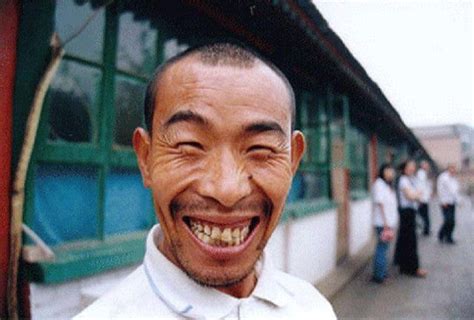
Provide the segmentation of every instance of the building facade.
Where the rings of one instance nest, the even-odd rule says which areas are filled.
[[[142,109],[145,86],[157,65],[189,47],[216,38],[235,38],[250,46],[275,63],[287,76],[295,89],[297,104],[296,126],[307,136],[308,149],[288,196],[288,203],[281,222],[269,244],[276,263],[280,268],[316,284],[325,278],[341,263],[365,249],[372,237],[369,187],[379,165],[387,160],[396,163],[410,156],[430,159],[428,154],[403,122],[390,103],[333,31],[310,1],[159,1],[101,0],[25,1],[21,3],[11,0],[12,29],[0,29],[2,37],[8,35],[17,41],[9,51],[16,59],[10,78],[1,77],[7,95],[13,98],[5,104],[5,114],[0,123],[12,137],[5,152],[12,169],[2,175],[2,181],[7,183],[15,173],[26,128],[26,123],[37,87],[51,58],[50,39],[55,31],[62,41],[65,52],[45,98],[26,183],[24,223],[34,230],[55,253],[54,262],[30,257],[21,265],[27,280],[33,284],[31,294],[33,316],[61,316],[74,314],[100,291],[93,286],[107,278],[115,279],[126,268],[140,262],[143,256],[145,234],[156,221],[149,191],[143,188],[131,143],[132,131],[143,123]],[[44,307],[52,299],[64,299],[53,309]],[[35,243],[25,237],[25,248],[35,248]],[[10,208],[5,208],[1,215],[8,218]],[[1,231],[8,233],[8,223]]]
[[[474,129],[466,125],[456,124],[454,125],[445,125],[418,127],[412,128],[415,134],[426,149],[441,168],[445,168],[449,164],[455,164],[459,170],[465,170],[474,169]]]

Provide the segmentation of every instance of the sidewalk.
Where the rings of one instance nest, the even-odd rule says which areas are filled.
[[[371,276],[372,266],[370,262],[361,273],[342,290],[333,297],[332,302],[338,318],[342,319],[355,318],[384,319],[446,319],[463,318],[474,319],[474,210],[467,199],[456,213],[456,228],[454,232],[454,237],[459,243],[453,246],[439,243],[436,235],[442,221],[440,211],[437,205],[433,204],[430,209],[430,215],[432,222],[432,236],[427,238],[420,236],[418,241],[421,266],[429,271],[427,279],[419,279],[400,275],[393,266],[390,271],[391,278],[387,284],[379,285],[369,282]]]

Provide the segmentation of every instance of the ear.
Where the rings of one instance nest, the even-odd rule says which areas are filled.
[[[145,187],[149,187],[151,182],[150,176],[147,163],[148,163],[148,158],[150,151],[150,147],[151,147],[149,134],[142,128],[136,128],[133,135],[133,147],[136,154],[139,168],[141,172],[143,183]]]
[[[293,175],[295,174],[299,166],[301,160],[303,156],[306,149],[306,144],[304,136],[302,132],[297,130],[296,130],[292,132],[291,143],[291,159],[292,171]]]

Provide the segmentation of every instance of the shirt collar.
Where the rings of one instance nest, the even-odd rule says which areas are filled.
[[[264,252],[257,263],[256,268],[258,280],[255,289],[249,298],[238,299],[223,293],[213,288],[206,287],[198,284],[187,276],[184,272],[172,263],[159,251],[156,245],[156,240],[160,236],[161,232],[159,225],[155,225],[147,236],[146,251],[143,265],[146,276],[150,286],[157,297],[172,310],[181,316],[193,318],[221,318],[226,316],[232,312],[242,301],[253,297],[270,303],[277,307],[282,307],[286,305],[293,294],[278,282],[276,276],[276,271],[271,264],[268,254]]]

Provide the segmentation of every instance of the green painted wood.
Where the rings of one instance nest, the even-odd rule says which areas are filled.
[[[78,143],[74,144],[69,143],[59,143],[57,144],[45,144],[42,148],[41,152],[36,153],[35,159],[42,162],[74,164],[87,164],[97,166],[102,165],[106,162],[105,154],[102,149],[90,144],[82,144]]]
[[[27,269],[27,276],[30,281],[50,284],[54,283],[58,283],[92,275],[112,269],[140,263],[143,258],[145,250],[145,241],[147,232],[137,232],[98,241],[86,241],[73,243],[53,248],[56,255],[56,260],[52,262],[43,262],[30,265]]]
[[[138,168],[137,160],[135,152],[131,149],[127,147],[127,150],[116,151],[114,150],[110,156],[110,165],[111,167],[132,168]]]
[[[18,48],[14,95],[13,136],[12,171],[14,172],[18,161],[23,140],[25,127],[36,88],[51,58],[51,53],[49,45],[54,23],[54,2],[47,0],[39,0],[37,1],[26,1],[22,3],[17,48]]]
[[[351,191],[350,195],[352,200],[364,200],[370,198],[370,194],[367,190],[361,189],[357,189],[355,190],[351,190]]]
[[[290,218],[294,219],[298,219],[316,214],[324,213],[329,210],[336,209],[337,205],[329,199],[325,198],[321,198],[314,200],[307,200],[299,201],[289,204],[285,208],[285,213],[286,219]]]

